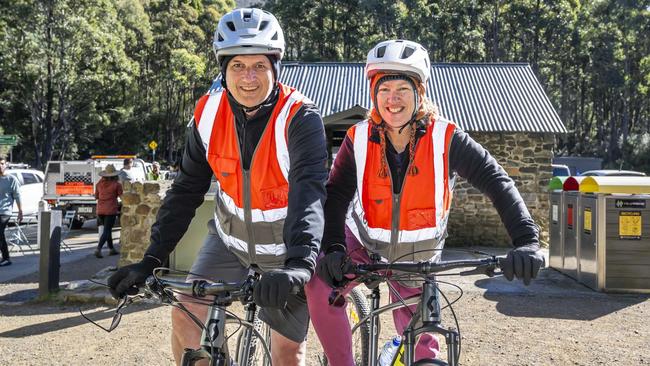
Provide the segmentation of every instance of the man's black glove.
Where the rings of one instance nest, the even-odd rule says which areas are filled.
[[[326,283],[331,287],[334,288],[342,287],[347,282],[345,279],[345,275],[350,268],[351,264],[345,250],[344,246],[340,244],[336,244],[328,248],[327,254],[317,263],[316,270],[317,275]]]
[[[135,295],[140,287],[144,286],[146,278],[152,274],[154,268],[159,267],[160,263],[153,257],[145,256],[141,262],[122,267],[109,277],[108,284],[112,296],[117,300],[127,294],[131,295]]]
[[[297,294],[300,290],[311,278],[311,274],[309,270],[301,268],[283,267],[285,268],[276,269],[263,273],[259,281],[253,290],[253,299],[256,304],[261,307],[282,308],[285,306],[290,294]]]
[[[508,253],[506,258],[501,263],[501,269],[505,277],[510,281],[515,277],[523,280],[525,285],[530,285],[531,279],[535,279],[540,268],[545,266],[545,259],[543,254],[539,250],[539,246],[535,244],[530,244],[519,247],[513,249]]]

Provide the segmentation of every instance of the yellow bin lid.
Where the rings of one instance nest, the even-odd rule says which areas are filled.
[[[612,193],[635,194],[650,194],[650,177],[626,176],[588,176],[580,182],[579,191],[587,193]]]

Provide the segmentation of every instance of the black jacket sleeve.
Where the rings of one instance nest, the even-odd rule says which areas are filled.
[[[212,171],[207,161],[205,149],[198,131],[193,123],[189,131],[179,172],[167,193],[157,215],[156,222],[152,225],[151,236],[151,243],[145,254],[157,257],[162,263],[173,250],[188,228],[197,208],[201,205],[210,186]]]
[[[356,171],[356,167],[354,157],[353,142],[346,136],[338,152],[327,183],[327,200],[325,206],[325,228],[323,239],[322,251],[326,253],[332,244],[340,244],[345,245],[345,221],[348,208],[350,203],[353,198],[357,188]]]
[[[323,208],[326,196],[325,185],[327,178],[327,154],[326,141],[323,123],[318,109],[313,104],[305,104],[300,108],[291,122],[288,129],[288,148],[291,165],[289,173],[289,191],[288,210],[283,233],[284,240],[287,246],[287,255],[286,262],[287,266],[306,268],[313,274],[323,234],[324,218]]]
[[[534,222],[514,182],[485,148],[475,141],[464,131],[457,129],[454,134],[450,146],[449,157],[450,171],[454,171],[487,196],[491,200],[511,238],[515,247],[530,244],[539,245],[538,228]]]

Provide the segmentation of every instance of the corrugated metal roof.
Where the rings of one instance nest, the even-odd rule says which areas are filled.
[[[432,77],[427,86],[427,94],[439,108],[441,115],[456,122],[467,131],[539,132],[566,133],[567,131],[528,64],[520,63],[432,63]],[[286,62],[283,66],[280,80],[285,84],[295,87],[316,103],[324,117],[346,110],[358,105],[368,109],[370,105],[369,86],[365,76],[363,63],[318,63]]]

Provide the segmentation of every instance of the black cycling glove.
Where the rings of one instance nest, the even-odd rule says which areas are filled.
[[[253,298],[255,303],[261,307],[282,308],[285,306],[290,294],[297,294],[304,285],[308,282],[311,277],[309,270],[303,268],[283,267],[285,268],[276,269],[263,273],[259,281],[253,290]]]
[[[345,275],[350,268],[351,264],[347,255],[345,246],[338,244],[330,246],[325,256],[318,261],[316,268],[316,272],[319,277],[332,288],[342,287],[346,282]]]
[[[539,246],[536,244],[530,244],[512,249],[507,255],[506,259],[501,262],[501,268],[505,277],[510,281],[512,281],[514,277],[522,279],[525,285],[530,285],[531,279],[535,279],[540,268],[545,266],[545,257],[539,250]]]
[[[125,266],[120,268],[112,275],[108,278],[108,284],[112,296],[117,300],[127,294],[132,295],[137,294],[139,288],[144,286],[146,278],[152,274],[154,268],[158,267],[162,264],[158,260],[152,257],[145,256],[141,262]]]

